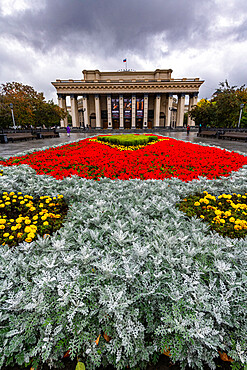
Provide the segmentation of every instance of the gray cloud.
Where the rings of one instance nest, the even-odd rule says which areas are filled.
[[[214,6],[214,0],[190,0],[157,0],[153,1],[147,0],[127,0],[123,1],[109,0],[105,1],[99,0],[51,0],[45,2],[45,7],[36,11],[29,9],[16,15],[6,16],[2,19],[0,28],[2,34],[7,34],[30,45],[36,49],[45,52],[53,48],[64,47],[68,50],[74,52],[82,51],[85,47],[89,49],[96,44],[101,45],[102,50],[106,47],[106,53],[115,48],[140,52],[144,49],[152,47],[148,42],[152,36],[163,34],[163,41],[171,48],[175,48],[184,43],[184,48],[191,43],[201,43],[202,37],[205,43],[205,36],[211,21],[210,7]],[[206,39],[210,37],[209,33]]]
[[[247,0],[234,1],[212,0],[109,0],[30,0],[31,7],[4,15],[0,13],[0,78],[2,82],[20,79],[47,92],[49,98],[53,94],[49,81],[58,78],[81,78],[81,70],[85,68],[116,69],[123,58],[130,57],[136,69],[172,68],[180,74],[173,77],[200,77],[209,81],[217,87],[219,81],[229,78],[244,83],[247,77],[243,65],[243,59],[247,57],[247,52],[241,51],[241,44],[246,50],[247,32]],[[205,94],[209,97],[209,88],[204,87]]]

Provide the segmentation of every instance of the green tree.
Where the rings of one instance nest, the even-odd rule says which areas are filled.
[[[216,115],[217,115],[216,119],[218,127],[227,127],[225,128],[237,127],[239,117],[240,109],[240,104],[247,100],[247,90],[244,85],[238,88],[235,86],[230,86],[227,81],[220,83],[220,86],[213,95],[212,102],[216,103],[217,110]]]
[[[189,113],[190,117],[195,121],[195,124],[199,126],[201,123],[202,127],[211,127],[216,125],[216,104],[206,99],[201,99],[196,106],[193,107]]]
[[[244,85],[240,87],[232,86],[231,88],[226,79],[226,81],[219,84],[219,87],[212,96],[211,100],[203,99],[199,101],[197,105],[191,109],[189,113],[190,117],[194,120],[197,125],[202,124],[202,126],[213,127],[232,128],[237,127],[238,123],[239,116],[240,110],[240,104],[247,104],[247,90]],[[244,116],[245,112],[241,121],[242,126],[246,125]]]

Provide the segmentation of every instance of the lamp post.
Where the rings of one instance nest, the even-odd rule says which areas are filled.
[[[238,125],[237,127],[240,128],[240,124],[242,113],[244,106],[244,104],[240,104],[240,111]]]
[[[11,110],[12,115],[13,125],[14,130],[16,130],[15,119],[14,119],[13,104],[11,103],[10,102],[9,106]]]

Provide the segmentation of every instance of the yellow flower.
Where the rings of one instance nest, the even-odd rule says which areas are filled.
[[[222,212],[219,210],[215,210],[215,214],[218,216],[220,216]]]
[[[198,201],[193,204],[196,206],[200,206],[200,203]]]
[[[220,219],[220,223],[224,224],[225,222],[225,220],[224,219]]]
[[[30,238],[26,238],[25,241],[27,242],[31,242],[33,240]]]
[[[29,233],[28,233],[27,237],[30,238],[32,238],[32,240],[35,236],[36,235],[32,232],[31,232]]]
[[[44,221],[47,219],[47,216],[45,215],[40,218]]]
[[[8,233],[5,233],[4,232],[3,237],[7,237],[11,234]]]
[[[25,221],[25,225],[26,223],[27,225],[31,223],[31,220],[30,219],[26,219]]]
[[[0,204],[0,208],[4,208],[5,206],[5,204]]]
[[[15,238],[13,237],[15,236],[11,235],[9,236],[9,240],[11,240]]]
[[[23,233],[20,232],[17,234],[17,238],[21,238],[23,234]]]
[[[232,223],[236,222],[235,221],[235,219],[236,218],[232,217],[228,220]]]
[[[10,219],[10,222],[13,223],[14,221],[14,219]]]
[[[30,226],[26,226],[24,230],[26,234],[27,233],[32,232],[32,230]]]
[[[34,217],[33,215],[33,220],[37,220],[38,218],[38,216],[36,214]]]
[[[13,231],[14,231],[18,228],[16,226],[12,226],[11,229]]]
[[[24,199],[23,196],[19,196],[18,199]],[[19,194],[19,193],[18,192],[18,194]]]
[[[205,217],[202,215],[200,215],[200,218],[204,219]]]
[[[1,224],[0,227],[1,230],[5,228],[5,225]]]
[[[45,226],[49,225],[50,224],[46,221],[42,224]]]
[[[26,202],[22,201],[21,200],[20,204],[24,204]]]
[[[4,219],[0,219],[0,224],[5,224],[6,222],[6,220]]]
[[[5,202],[5,205],[10,205],[12,203],[10,202]]]
[[[32,206],[30,209],[30,211],[34,211],[36,208]]]

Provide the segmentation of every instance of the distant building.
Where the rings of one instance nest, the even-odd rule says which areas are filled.
[[[84,79],[78,80],[57,80],[51,84],[57,89],[59,106],[67,112],[66,100],[66,96],[70,96],[71,102],[72,127],[77,127],[88,126],[92,128],[103,129],[138,129],[168,127],[182,127],[184,122],[185,102],[185,96],[189,95],[189,104],[187,110],[197,103],[197,99],[200,87],[204,81],[197,78],[189,78],[175,79],[171,77],[172,69],[163,70],[157,69],[154,71],[132,71],[124,70],[116,72],[101,72],[98,70],[83,70]],[[67,118],[61,122],[62,127],[67,125]],[[187,122],[193,125],[193,121],[189,118]]]

